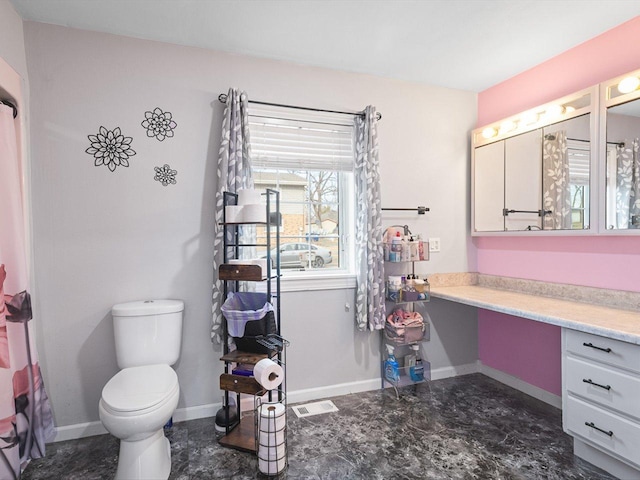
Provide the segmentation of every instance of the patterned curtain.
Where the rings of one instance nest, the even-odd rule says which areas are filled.
[[[25,229],[22,200],[20,169],[17,151],[16,136],[12,109],[0,104],[0,479],[18,479],[30,459],[44,457],[45,441],[52,439],[55,434],[50,406],[42,378],[35,346],[27,270],[25,244]]]
[[[552,213],[543,216],[543,228],[548,230],[559,229],[571,229],[572,225],[571,210],[571,197],[569,164],[567,152],[566,131],[558,131],[544,135],[543,148],[543,209]]]
[[[377,113],[374,106],[367,106],[364,117],[356,116],[355,175],[356,205],[356,273],[357,277],[355,311],[356,323],[359,330],[365,330],[368,326],[370,330],[378,330],[384,328],[385,316],[385,309],[383,235],[381,211],[379,161],[377,130]]]
[[[621,229],[634,228],[640,228],[640,157],[639,153],[640,145],[640,139],[635,139],[632,143],[631,148],[622,143],[616,146],[617,167],[616,172],[616,214],[617,228]]]
[[[215,217],[214,261],[213,265],[214,273],[214,278],[212,298],[213,303],[212,308],[213,317],[212,321],[211,338],[214,343],[222,344],[222,316],[220,308],[224,302],[222,282],[216,277],[219,266],[223,261],[223,243],[224,229],[220,224],[223,220],[223,191],[235,193],[239,190],[253,187],[252,172],[250,158],[250,150],[247,105],[248,101],[246,92],[242,92],[237,89],[230,89],[228,93],[223,118],[217,173],[218,180],[216,196]]]

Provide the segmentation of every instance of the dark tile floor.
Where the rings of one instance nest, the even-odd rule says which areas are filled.
[[[288,412],[289,467],[283,479],[364,479],[368,480],[439,479],[611,479],[606,473],[573,456],[571,438],[562,432],[560,411],[482,375],[474,374],[402,388],[399,401],[391,390],[369,392],[332,398],[339,412],[298,419],[292,411]],[[220,447],[215,438],[213,418],[176,423],[168,434],[171,442],[173,465],[171,479],[247,479],[262,478],[257,472],[257,461],[252,455]],[[88,480],[113,478],[117,461],[118,443],[112,436],[104,435],[49,445],[46,458],[33,461],[25,471],[22,480],[61,479]]]

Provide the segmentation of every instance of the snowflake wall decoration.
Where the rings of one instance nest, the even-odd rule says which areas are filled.
[[[177,183],[176,176],[178,172],[176,170],[172,170],[168,164],[166,164],[162,167],[155,167],[154,169],[156,173],[153,179],[160,182],[163,186],[167,186],[171,184],[175,185]]]
[[[112,130],[108,130],[104,126],[100,126],[98,135],[87,135],[92,145],[84,151],[95,157],[94,165],[99,166],[106,165],[111,172],[115,171],[116,167],[129,167],[129,158],[137,153],[131,147],[132,137],[125,137],[121,132],[119,126]]]
[[[163,112],[158,106],[152,111],[145,111],[145,119],[141,124],[146,130],[147,137],[153,137],[162,142],[165,138],[174,136],[173,130],[177,127],[177,123],[172,118],[171,112]]]

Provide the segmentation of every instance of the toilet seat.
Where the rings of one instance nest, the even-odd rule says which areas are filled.
[[[110,413],[117,416],[126,416],[141,415],[159,408],[170,400],[179,390],[178,378],[174,370],[168,365],[160,364],[155,365],[132,367],[123,369],[110,379],[103,389],[102,394],[102,406]]]

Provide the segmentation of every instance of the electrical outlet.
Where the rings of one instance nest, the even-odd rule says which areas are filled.
[[[428,239],[429,243],[429,251],[432,252],[440,252],[440,238],[430,238]]]

